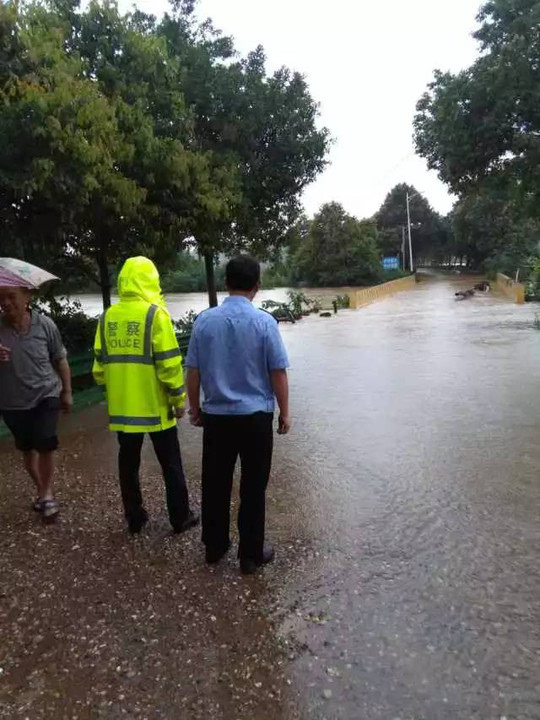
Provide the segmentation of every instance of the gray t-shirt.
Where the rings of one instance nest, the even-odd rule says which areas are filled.
[[[61,381],[52,362],[65,358],[67,354],[58,329],[53,321],[47,317],[36,312],[32,312],[31,323],[28,333],[18,334],[6,323],[4,318],[0,315],[0,344],[11,350],[10,361],[0,363],[0,410],[25,410],[34,408],[43,400],[50,397],[59,397],[61,392]]]

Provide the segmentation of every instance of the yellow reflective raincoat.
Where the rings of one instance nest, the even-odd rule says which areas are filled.
[[[171,319],[166,309],[161,290],[158,270],[148,258],[135,257],[127,260],[122,269],[118,281],[119,302],[108,309],[100,319],[95,340],[94,377],[97,383],[106,385],[109,414],[109,426],[111,430],[129,433],[154,432],[169,429],[176,424],[174,409],[186,405],[181,353],[179,349]]]

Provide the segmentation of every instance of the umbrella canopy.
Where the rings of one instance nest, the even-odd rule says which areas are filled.
[[[37,290],[41,286],[50,281],[60,279],[46,271],[31,264],[14,258],[0,258],[0,287],[22,287],[33,290]]]

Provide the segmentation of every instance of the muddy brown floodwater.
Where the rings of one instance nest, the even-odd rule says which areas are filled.
[[[179,539],[169,536],[158,468],[148,452],[142,481],[153,523],[140,538],[130,539],[123,528],[115,477],[115,440],[105,431],[103,406],[78,415],[64,425],[58,489],[63,512],[60,524],[44,529],[28,509],[32,494],[9,443],[1,443],[2,502],[0,506],[0,717],[36,720],[141,718],[251,720],[471,720],[526,720],[540,717],[540,579],[539,575],[540,333],[533,326],[534,306],[519,307],[492,295],[456,303],[452,293],[469,282],[431,278],[406,293],[327,320],[312,318],[282,329],[290,352],[294,429],[288,438],[278,438],[268,511],[268,533],[278,547],[277,562],[255,578],[240,578],[233,553],[218,569],[205,568],[197,531]],[[199,499],[200,434],[182,423],[181,440],[193,497]]]

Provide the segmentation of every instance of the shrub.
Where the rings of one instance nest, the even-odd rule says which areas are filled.
[[[206,276],[204,262],[198,257],[186,252],[182,252],[178,254],[172,267],[162,273],[162,288],[165,293],[176,293],[205,292],[207,289]],[[216,284],[218,290],[225,290],[225,267],[221,265],[215,268]]]
[[[263,269],[262,275],[262,287],[266,289],[270,289],[290,286],[292,283],[290,276],[289,270],[284,267],[278,267],[273,265]]]
[[[52,319],[58,327],[65,346],[69,354],[79,354],[92,350],[94,342],[98,319],[90,317],[83,312],[80,302],[71,300],[65,296],[58,299],[52,298],[36,302],[36,309]]]
[[[382,274],[380,279],[380,283],[384,283],[399,279],[404,277],[408,277],[411,273],[410,270],[404,270],[399,269],[395,270],[381,270]]]
[[[540,300],[540,257],[535,257],[530,259],[530,271],[526,286],[526,296],[528,300]]]
[[[180,318],[177,320],[173,320],[173,324],[176,330],[179,334],[186,335],[191,334],[195,322],[197,318],[197,314],[192,310],[190,310]]]
[[[289,299],[289,306],[291,310],[296,316],[300,316],[306,312],[310,312],[311,310],[312,301],[301,291],[290,290],[286,293]]]

